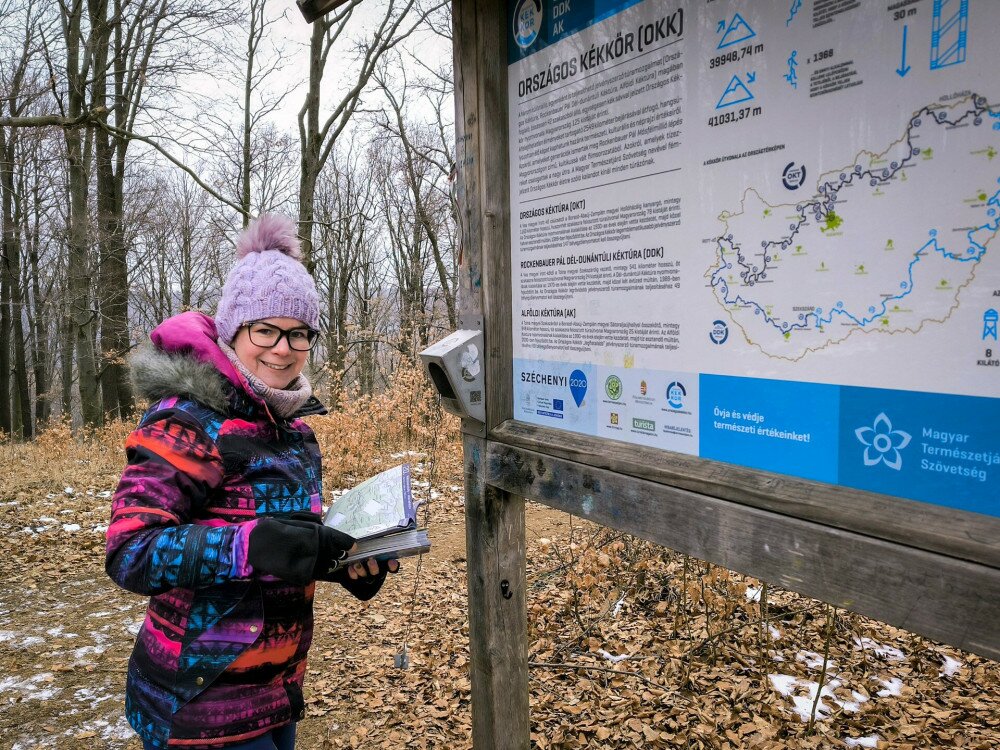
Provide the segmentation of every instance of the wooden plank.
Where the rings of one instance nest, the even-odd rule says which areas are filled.
[[[489,434],[490,439],[591,466],[791,516],[1000,568],[1000,518],[958,511],[940,506],[849,489],[626,443],[565,432],[511,420]]]
[[[482,317],[505,321],[506,331],[496,325],[484,329],[486,348],[484,355],[487,420],[496,423],[497,403],[494,397],[512,377],[510,368],[493,362],[505,350],[510,358],[509,279],[492,261],[484,264],[484,258],[510,257],[507,215],[506,90],[505,3],[495,0],[476,3],[467,0],[453,3],[454,42],[456,75],[456,125],[459,157],[459,210],[462,253],[459,312],[463,328],[482,326]],[[469,600],[473,741],[476,750],[529,747],[529,736],[524,499],[487,485],[484,480],[485,454],[484,426],[464,421],[467,560]],[[507,299],[507,318],[497,311],[497,288]],[[492,298],[483,290],[493,288]]]
[[[483,303],[489,370],[486,399],[487,405],[487,429],[502,423],[512,415],[512,308],[510,264],[511,254],[508,137],[506,3],[499,0],[477,2],[480,64],[479,108],[481,133],[480,154],[480,181],[482,200],[484,282]]]
[[[473,329],[480,325],[483,313],[481,288],[482,282],[482,232],[479,183],[479,123],[478,108],[479,62],[476,41],[476,14],[462,2],[453,5],[453,54],[454,58],[456,153],[457,172],[456,179],[458,229],[460,248],[457,304],[461,328]]]
[[[707,496],[520,448],[490,441],[487,445],[487,483],[696,557],[993,659],[1000,659],[1000,569],[974,563]]]
[[[473,729],[473,747],[477,750],[528,748],[530,735],[528,694],[528,669],[525,556],[524,498],[487,485],[485,481],[486,441],[479,437],[464,435],[465,464],[467,568],[468,577]]]

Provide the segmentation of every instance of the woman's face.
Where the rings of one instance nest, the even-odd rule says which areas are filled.
[[[287,336],[282,336],[276,344],[269,348],[258,346],[251,341],[248,326],[242,326],[233,342],[232,347],[243,364],[253,375],[272,388],[285,389],[302,371],[308,356],[308,351],[300,351],[290,348]],[[271,325],[279,329],[288,330],[305,327],[304,323],[296,319],[281,317],[263,319],[257,322]]]

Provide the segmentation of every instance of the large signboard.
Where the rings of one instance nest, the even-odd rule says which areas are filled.
[[[1000,117],[1000,3],[989,0],[719,0],[709,1],[516,0],[508,4],[510,191],[512,250],[514,417],[522,421],[992,515],[1000,515]]]

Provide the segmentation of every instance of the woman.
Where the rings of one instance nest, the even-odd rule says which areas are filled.
[[[314,580],[337,581],[362,601],[376,595],[388,570],[397,571],[397,560],[381,565],[374,559],[342,569],[338,565],[355,540],[320,523],[322,497],[320,452],[312,431],[299,417],[324,412],[301,370],[318,336],[319,300],[314,282],[300,262],[294,223],[282,217],[265,216],[248,227],[237,244],[238,260],[225,283],[215,319],[190,311],[165,321],[151,333],[152,346],[132,358],[133,374],[139,391],[153,403],[126,442],[127,465],[114,497],[107,537],[106,572],[120,587],[152,597],[129,664],[126,692],[126,717],[148,748],[238,748],[242,750],[286,750],[294,746],[295,722],[304,717],[302,685],[312,635]]]

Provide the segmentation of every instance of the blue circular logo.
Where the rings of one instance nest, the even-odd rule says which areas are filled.
[[[515,42],[522,48],[528,48],[537,38],[541,28],[543,12],[541,0],[520,0],[515,9],[513,21],[513,31]]]
[[[683,400],[686,396],[686,390],[682,383],[678,381],[674,381],[669,384],[666,391],[668,405],[674,409],[681,409],[683,406]]]
[[[725,343],[728,338],[729,332],[727,324],[721,320],[713,320],[713,326],[709,333],[710,338],[713,343],[717,345],[721,345]]]
[[[806,177],[806,169],[805,165],[798,166],[793,162],[789,162],[783,170],[782,179],[783,184],[787,190],[795,190],[801,186],[804,182]]]

